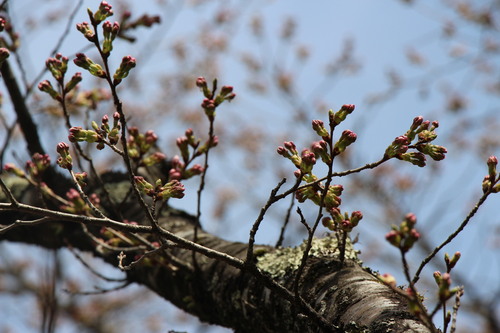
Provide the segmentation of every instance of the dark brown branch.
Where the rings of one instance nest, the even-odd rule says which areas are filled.
[[[31,156],[36,153],[45,154],[45,151],[42,146],[36,124],[34,123],[30,113],[26,105],[25,100],[10,66],[8,61],[6,59],[0,69],[3,79],[7,88],[17,116],[17,121],[22,131],[26,141],[28,150]]]

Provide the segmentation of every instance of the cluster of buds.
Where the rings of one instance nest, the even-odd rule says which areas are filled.
[[[171,161],[171,168],[169,172],[169,180],[177,180],[188,179],[194,176],[199,175],[203,173],[204,169],[200,164],[194,164],[191,168],[187,168],[185,163],[180,160],[179,156],[175,155]]]
[[[385,237],[388,242],[392,245],[400,249],[404,253],[411,249],[414,244],[420,237],[420,235],[414,227],[417,221],[416,216],[412,213],[408,213],[405,217],[404,221],[400,225],[399,227],[393,225],[391,231],[387,233]]]
[[[329,110],[329,119],[330,123],[332,126],[336,126],[342,122],[347,118],[347,116],[353,112],[355,108],[355,104],[345,104],[336,112],[332,111],[334,110]]]
[[[127,146],[130,158],[136,162],[140,164],[142,158],[154,147],[158,139],[157,135],[151,130],[149,130],[144,133],[140,133],[137,127],[131,127],[128,129],[129,137],[127,141]]]
[[[134,29],[141,26],[147,27],[151,27],[154,24],[159,24],[161,20],[160,21],[160,16],[156,15],[155,16],[151,16],[146,14],[144,14],[134,21],[132,22],[128,22],[131,16],[131,12],[127,11],[123,13],[122,20],[122,24],[126,23],[125,25],[127,29]]]
[[[59,156],[56,162],[59,166],[65,169],[71,170],[72,168],[72,158],[69,152],[69,145],[64,142],[61,142],[57,144],[56,150],[59,155]]]
[[[170,181],[163,185],[162,184],[160,179],[157,180],[154,186],[147,181],[141,176],[134,176],[134,182],[141,193],[151,197],[155,200],[167,200],[171,198],[180,198],[184,197],[184,193],[185,189],[182,183],[181,183],[176,179]]]
[[[277,149],[277,153],[282,156],[290,160],[298,169],[295,173],[296,177],[301,177],[305,175],[312,175],[312,170],[317,161],[317,157],[327,158],[326,147],[326,142],[322,141],[313,143],[311,150],[307,149],[302,150],[300,156],[295,144],[291,141],[286,141],[288,142],[284,142],[284,146],[279,146]]]
[[[437,271],[433,274],[436,283],[438,286],[438,295],[441,302],[445,302],[458,292],[460,288],[459,287],[451,288],[451,283],[452,283],[450,274],[448,273],[441,274],[441,272]]]
[[[312,127],[313,129],[323,140],[328,141],[329,141],[330,137],[330,135],[327,129],[325,128],[324,123],[322,120],[313,120],[312,123]]]
[[[337,142],[335,143],[333,153],[334,151],[334,155],[337,155],[343,152],[350,145],[356,141],[357,137],[355,133],[350,130],[344,130],[341,135],[341,136]]]
[[[406,161],[418,166],[422,167],[426,165],[426,159],[425,155],[430,156],[433,160],[438,161],[443,160],[447,152],[446,148],[438,145],[431,144],[431,142],[437,138],[435,130],[439,127],[439,123],[436,121],[432,122],[428,121],[424,121],[422,116],[419,116],[414,119],[410,128],[404,135],[397,137],[385,151],[385,158],[395,158]],[[407,152],[411,148],[418,150],[415,152]],[[417,138],[417,142],[411,145],[411,142]]]
[[[120,29],[120,26],[118,22],[114,22],[113,24],[109,21],[105,21],[102,26],[103,30],[103,34],[104,38],[103,42],[102,51],[105,56],[109,55],[113,48],[112,44],[114,40],[118,34]]]
[[[50,166],[50,159],[49,155],[45,154],[43,154],[35,153],[30,160],[26,162],[26,169],[28,173],[31,177],[35,179],[39,178],[44,171]]]
[[[311,149],[313,153],[314,153],[316,158],[321,158],[322,161],[326,164],[327,164],[331,163],[332,159],[328,151],[328,145],[326,141],[322,140],[314,142],[311,146]]]
[[[35,153],[30,160],[25,163],[25,168],[29,176],[33,179],[38,179],[41,175],[50,165],[50,158],[48,154],[43,154]],[[25,178],[27,177],[26,173],[22,170],[12,163],[6,163],[4,166],[4,171],[11,173],[18,177]]]
[[[106,77],[106,73],[102,67],[98,64],[95,63],[83,53],[78,53],[77,52],[76,57],[74,60],[75,65],[82,68],[86,70],[91,74],[95,76],[100,78],[104,78]]]
[[[159,163],[165,160],[166,156],[162,153],[157,151],[147,155],[150,151],[155,145],[158,139],[157,135],[151,130],[144,133],[140,133],[137,127],[130,127],[128,131],[129,137],[127,141],[127,145],[129,156],[139,166],[151,166]],[[110,134],[113,135],[113,128],[108,135],[108,139]],[[119,132],[115,129],[116,133]],[[116,141],[118,138],[116,136]]]
[[[324,226],[333,231],[341,230],[345,232],[351,232],[354,228],[358,226],[359,223],[363,217],[363,214],[359,211],[354,211],[349,215],[346,211],[343,215],[339,209],[335,207],[329,210],[331,214],[331,217],[327,217],[323,218],[322,223]]]
[[[75,189],[70,189],[66,194],[67,204],[60,206],[61,210],[69,213],[76,214],[86,215],[90,213],[91,209],[86,203],[80,195]],[[99,206],[100,201],[99,197],[95,194],[91,194],[89,197],[90,202],[95,206]]]
[[[46,61],[46,66],[56,81],[58,82],[59,86],[64,87],[64,94],[69,92],[76,87],[76,86],[82,79],[81,73],[77,72],[73,76],[64,86],[64,78],[67,70],[67,66],[69,59],[59,53],[57,53],[54,58],[48,58]],[[45,80],[39,83],[38,87],[41,91],[49,94],[54,100],[58,101],[62,101],[62,98],[59,92],[56,91],[48,80]]]
[[[84,187],[88,184],[86,183],[88,175],[86,172],[82,172],[80,173],[74,173],[75,179],[78,184],[82,187]]]
[[[78,92],[77,94],[70,94],[72,104],[86,108],[91,108],[89,109],[95,110],[100,102],[102,101],[111,99],[112,95],[106,90],[101,88],[99,89],[95,89]]]
[[[96,36],[89,23],[87,22],[77,23],[76,26],[77,30],[83,34],[85,38],[91,42],[95,42],[96,40]]]
[[[234,99],[236,95],[233,91],[233,86],[223,86],[220,91],[216,96],[217,85],[217,81],[218,80],[214,79],[212,89],[209,89],[206,79],[200,76],[196,81],[196,86],[201,89],[205,98],[201,105],[210,121],[213,121],[215,117],[215,111],[217,107],[225,101],[230,101]]]
[[[94,13],[89,9],[87,9],[87,11],[93,25],[95,26],[99,24],[105,20],[107,18],[113,15],[112,6],[105,1],[102,1],[99,6],[98,10]]]
[[[79,126],[70,128],[68,138],[70,142],[84,142],[93,143],[97,142],[96,148],[100,150],[104,149],[105,143],[112,145],[116,145],[119,139],[119,132],[121,127],[119,122],[120,116],[116,111],[113,116],[113,124],[111,127],[109,123],[109,118],[106,114],[102,118],[102,122],[100,126],[94,121],[92,121],[92,129],[86,130]],[[106,138],[108,140],[106,143]]]
[[[112,145],[116,145],[119,139],[119,135],[121,127],[119,120],[120,120],[120,116],[118,112],[113,113],[113,124],[114,125],[110,126],[109,121],[109,117],[106,115],[103,116],[101,125],[99,128],[93,120],[92,126],[103,138],[107,137],[110,144]]]
[[[50,81],[46,80],[43,80],[38,84],[38,88],[39,90],[48,94],[55,100],[61,102],[62,100],[62,98],[60,94],[55,90]]]
[[[21,178],[25,178],[26,176],[25,172],[14,164],[12,163],[6,163],[3,168],[4,171],[15,175],[16,176]]]
[[[3,47],[1,48],[0,49],[0,66],[10,55],[10,53],[8,49]]]
[[[136,59],[129,55],[122,58],[122,61],[120,65],[115,72],[113,76],[114,81],[112,82],[115,86],[119,84],[123,79],[127,77],[131,69],[135,67],[136,65]]]
[[[461,256],[461,253],[457,251],[450,259],[450,257],[448,253],[445,253],[444,258],[448,274],[453,268],[454,268]]]
[[[396,288],[397,284],[396,280],[394,276],[388,273],[383,273],[385,274],[378,275],[377,277],[380,281],[389,286],[393,288]]]
[[[310,200],[317,205],[321,205],[324,190],[324,186],[317,184],[312,184],[310,185],[301,187],[296,191],[295,196],[299,202],[305,202],[306,200]],[[325,198],[323,200],[323,205],[327,210],[327,211],[331,212],[341,204],[341,200],[340,196],[343,190],[343,186],[338,184],[336,185],[329,185]],[[315,181],[312,178],[311,181]]]
[[[6,31],[6,32],[9,37],[10,41],[6,40],[4,37],[0,37],[0,45],[4,46],[6,50],[15,51],[17,50],[20,45],[20,40],[19,35],[18,33],[14,31],[12,24],[2,17],[0,17],[0,32],[2,31]],[[4,51],[3,51],[4,56],[9,53]]]
[[[127,31],[142,26],[146,27],[150,27],[154,24],[160,23],[160,16],[152,16],[145,14],[133,21],[130,21],[131,15],[131,11],[124,11],[120,20],[121,24],[120,37],[131,42],[135,42],[136,38],[132,36],[126,34]]]
[[[195,157],[200,154],[196,152],[197,149],[200,143],[200,140],[195,137],[192,129],[190,128],[185,131],[185,136],[177,138],[176,141],[176,145],[177,145],[179,149],[184,162],[187,163],[190,159],[190,155],[189,148],[191,147],[195,152]]]
[[[490,156],[487,161],[488,170],[488,174],[484,177],[482,185],[483,193],[487,193],[486,192],[491,190],[492,193],[496,193],[500,192],[500,184],[497,184],[500,179],[498,176],[496,167],[498,163],[498,160],[496,156]]]

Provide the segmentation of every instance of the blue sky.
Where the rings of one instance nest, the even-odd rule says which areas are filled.
[[[442,91],[466,91],[468,100],[475,106],[472,115],[497,114],[498,99],[481,91],[481,82],[474,74],[472,62],[480,35],[477,29],[468,24],[460,26],[461,35],[450,42],[442,37],[443,20],[454,20],[453,14],[437,3],[412,6],[393,0],[365,1],[316,1],[312,4],[304,1],[223,1],[192,7],[182,2],[170,2],[170,9],[159,12],[163,19],[162,25],[137,31],[143,41],[131,47],[127,44],[116,45],[117,60],[127,53],[136,56],[141,68],[132,73],[141,82],[146,82],[142,88],[145,103],[160,90],[152,78],[163,71],[180,71],[169,59],[169,43],[197,34],[200,22],[210,21],[215,9],[225,6],[237,11],[238,21],[233,26],[233,36],[222,65],[219,82],[235,86],[238,97],[233,103],[224,106],[218,114],[222,122],[235,124],[227,139],[236,138],[240,124],[253,123],[264,132],[279,133],[258,153],[264,169],[276,163],[275,148],[286,139],[308,144],[312,138],[309,133],[310,119],[326,118],[327,108],[335,109],[344,104],[357,104],[357,110],[345,123],[345,128],[364,129],[359,135],[355,153],[360,165],[376,160],[393,138],[405,132],[414,117],[418,115],[440,120],[441,126],[437,133],[452,134],[458,121],[477,123],[466,114],[457,119],[445,111],[446,101],[443,97]],[[422,234],[435,242],[442,240],[462,219],[480,194],[481,180],[486,173],[485,156],[496,152],[462,154],[459,147],[438,165],[441,169],[437,179],[427,179],[427,169],[410,168],[412,178],[429,184],[430,189],[401,200],[401,204],[416,213],[422,223]],[[279,179],[274,172],[250,173],[241,172],[238,162],[245,162],[245,156],[232,152],[230,143],[221,143],[228,153],[215,156],[208,184],[242,184],[236,191],[248,190],[248,198],[242,195],[225,217],[224,223],[210,221],[210,213],[205,214],[207,228],[228,238],[243,241],[247,240],[249,227],[256,216],[256,208],[263,204],[270,190]],[[493,215],[498,198],[492,197],[478,217],[460,238],[446,250],[451,253],[459,250],[465,253],[458,267],[472,279],[481,279],[485,285],[498,285],[498,248],[491,245],[498,221]],[[294,109],[289,102],[275,94],[270,97],[259,97],[247,87],[248,74],[238,60],[242,52],[260,53],[262,62],[278,64],[297,75],[296,88],[301,101],[308,107],[308,123],[296,123],[290,116]],[[24,43],[19,53],[32,59],[27,65],[28,77],[32,79],[42,68],[64,25],[64,21],[53,23],[42,21],[32,33],[35,37]],[[352,40],[354,57],[362,67],[355,74],[343,73],[324,81],[326,63],[338,57],[346,40]],[[286,17],[294,17],[298,24],[292,46],[306,45],[311,51],[310,59],[305,65],[295,62],[291,48],[284,47],[277,36]],[[61,1],[52,1],[43,6],[37,1],[24,0],[11,3],[14,17],[21,18],[26,11],[36,19],[60,6]],[[387,73],[392,70],[401,71],[405,87],[383,103],[369,105],[367,97],[388,89]],[[368,253],[373,240],[382,240],[388,226],[370,225],[368,220],[361,230],[361,248]],[[386,267],[384,262],[397,252],[383,244],[378,257],[372,255],[367,263],[382,271],[389,270],[401,279],[396,267]],[[279,225],[273,221],[283,213],[277,209],[258,234],[258,241],[265,243],[274,243]],[[247,30],[254,15],[261,15],[265,29],[265,42],[258,43]],[[75,29],[62,47],[63,55],[75,54],[85,42]],[[345,206],[349,210],[365,208],[367,217],[377,218],[377,208],[372,204],[346,198]],[[410,48],[426,57],[424,66],[411,65],[404,53]],[[140,13],[156,14],[159,10],[154,1],[134,5]],[[84,1],[84,7],[76,17],[75,22],[86,20],[85,7],[97,8],[99,1]],[[209,192],[203,201],[205,209],[209,210],[217,193]],[[449,59],[450,50],[461,48],[465,49],[465,56]],[[470,141],[482,128],[477,125],[463,136]],[[178,123],[160,128],[162,132],[179,130]],[[324,114],[315,111],[314,105],[319,102],[325,103]],[[179,205],[193,212],[193,205],[186,200]],[[477,244],[483,245],[480,259],[477,255]],[[68,13],[77,2],[73,1],[71,6],[64,6]],[[193,78],[205,74],[192,72]],[[412,258],[417,263],[422,253]],[[288,166],[280,166],[290,172],[294,171]],[[241,181],[242,174],[250,178]],[[323,81],[322,89],[315,89]],[[55,142],[65,139],[54,137]],[[424,95],[421,87],[427,88]],[[109,2],[116,6],[120,2]],[[31,11],[37,5],[37,12]]]

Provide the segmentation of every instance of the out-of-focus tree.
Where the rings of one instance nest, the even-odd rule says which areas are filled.
[[[312,118],[324,118],[325,110],[356,98],[357,109],[346,122],[360,137],[356,144],[336,156],[334,171],[351,170],[380,158],[389,143],[394,150],[410,144],[392,139],[404,132],[415,115],[425,113],[433,119],[440,118],[446,145],[453,155],[448,159],[461,167],[431,163],[425,174],[391,161],[364,173],[353,173],[339,180],[345,189],[343,206],[349,211],[362,210],[366,216],[356,231],[332,227],[335,236],[352,233],[362,251],[362,258],[373,268],[393,273],[400,284],[411,284],[417,281],[408,277],[419,268],[419,262],[456,230],[481,194],[481,181],[485,171],[474,167],[498,149],[496,110],[490,103],[498,92],[498,44],[495,2],[479,7],[465,1],[431,5],[417,1],[401,1],[407,9],[432,21],[434,30],[417,34],[420,39],[407,41],[406,57],[413,68],[393,66],[387,70],[388,86],[371,94],[362,90],[346,93],[339,86],[357,76],[371,61],[358,53],[356,39],[346,39],[330,61],[309,80],[308,75],[316,66],[315,52],[300,39],[301,18],[290,16],[274,17],[245,3],[192,2],[187,9],[181,2],[159,2],[155,10],[163,11],[161,30],[157,16],[131,16],[143,7],[121,1],[113,10],[122,28],[113,43],[117,54],[120,39],[134,42],[132,52],[139,64],[120,86],[127,123],[144,130],[153,129],[161,133],[159,146],[171,159],[182,143],[175,139],[189,127],[196,133],[204,133],[211,123],[208,104],[200,107],[196,77],[219,77],[224,82],[244,82],[233,105],[237,112],[220,110],[214,129],[221,143],[211,153],[211,164],[203,193],[211,200],[198,201],[198,183],[186,181],[187,197],[180,201],[180,206],[194,213],[195,225],[203,217],[203,226],[224,238],[245,240],[260,207],[281,177],[293,178],[291,165],[275,157],[275,146],[292,138],[298,147],[306,147],[319,136],[310,129]],[[103,55],[79,42],[82,33],[92,42],[85,26],[73,29],[83,2],[76,3],[75,12],[68,17],[67,4],[59,11],[54,4],[31,15],[30,8],[4,2],[7,21],[3,42],[12,55],[9,60],[21,91],[21,98],[37,124],[44,147],[51,147],[65,137],[69,128],[79,126],[91,129],[91,122],[113,114],[117,105],[105,80],[89,77],[63,97],[67,110],[63,111],[58,90],[42,85],[41,90],[53,94],[54,99],[48,98],[36,88],[49,75],[40,56],[29,58],[23,48],[37,43],[30,36],[44,30],[54,45],[47,55],[85,53],[89,58],[80,57],[80,67],[90,71],[99,69],[86,61]],[[119,296],[55,296],[61,286],[77,294],[91,287],[88,282],[67,277],[66,265],[88,264],[73,250],[77,259],[63,259],[56,253],[45,271],[47,277],[35,284],[28,276],[34,269],[22,255],[16,263],[4,254],[4,275],[14,281],[3,289],[12,293],[33,293],[38,300],[42,330],[53,331],[56,322],[73,321],[92,331],[124,331],[118,326],[108,324],[130,304],[135,312],[150,300],[140,292],[127,290]],[[498,284],[491,266],[492,256],[488,254],[474,274],[467,275],[478,250],[467,250],[468,245],[461,239],[459,244],[444,249],[452,253],[459,247],[463,253],[461,261],[453,271],[453,285],[465,285],[461,308],[477,331],[498,332]],[[265,243],[297,244],[312,233],[309,229],[318,215],[315,204],[302,206],[302,214],[290,209],[286,227],[282,227],[290,201],[276,203],[268,213],[257,234]],[[18,103],[9,90],[10,101],[4,104],[2,119],[6,134],[2,151],[3,164],[15,157],[19,163],[38,150],[20,151],[28,137],[20,135]],[[421,236],[407,255],[393,237],[412,237],[396,227],[388,237],[389,242],[402,250],[410,272],[401,269],[400,253],[383,244],[384,233],[410,211],[417,211]],[[433,314],[434,304],[443,305],[444,313],[448,311],[439,298],[445,293],[450,264],[440,260],[431,260],[423,272],[420,290],[440,288],[437,299],[425,293],[429,314]],[[96,153],[85,135],[94,135],[90,132],[72,131],[89,143],[77,153],[83,160],[75,161],[83,172],[85,156],[93,156],[95,175],[120,166],[120,154]],[[474,243],[492,243],[498,235],[491,214],[487,212],[475,221],[483,225],[458,237],[473,238]],[[148,285],[151,289],[206,321],[238,327],[228,321],[193,311],[157,286]],[[145,317],[151,331],[162,314],[147,310]],[[125,286],[134,281],[145,282],[132,273],[112,282]],[[413,95],[423,106],[397,103],[400,95]],[[404,109],[404,117],[382,112],[391,106]],[[191,22],[180,32],[171,25],[176,19]],[[104,180],[117,183],[123,179],[109,172]],[[490,183],[483,181],[485,193],[496,175],[490,166]],[[422,155],[409,155],[407,160],[418,165]],[[119,230],[115,236],[103,233],[106,242],[117,241]],[[62,26],[71,27],[59,33],[47,23]],[[336,26],[327,26],[314,34],[330,33]],[[118,68],[120,56],[111,56],[108,60]],[[163,166],[163,170],[183,168],[176,163]],[[52,247],[43,240],[20,240]],[[291,146],[287,145],[281,155],[293,154]],[[88,244],[78,244],[77,249],[89,250]],[[381,279],[392,286],[390,274]],[[179,258],[171,254],[175,270]],[[414,316],[422,311],[417,301]],[[97,255],[117,265],[109,256]],[[305,317],[319,319],[306,310]],[[449,183],[457,178],[469,181]],[[404,223],[411,224],[412,218],[407,216]],[[89,310],[98,308],[99,316]],[[473,330],[465,322],[465,331]]]

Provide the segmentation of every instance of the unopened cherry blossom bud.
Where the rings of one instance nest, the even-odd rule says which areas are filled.
[[[8,49],[2,47],[1,49],[0,47],[0,66],[10,55],[10,53]]]
[[[91,74],[97,77],[103,78],[106,77],[106,73],[99,64],[94,63],[93,61],[84,54],[82,53],[77,53],[74,62],[76,66],[86,69]]]
[[[386,240],[392,245],[396,247],[400,247],[401,237],[398,231],[394,230],[390,230],[385,236]]]
[[[4,166],[4,171],[11,173],[17,176],[18,177],[24,178],[26,176],[24,172],[13,164],[14,163],[6,163]]]
[[[315,132],[324,139],[328,139],[330,137],[329,133],[325,127],[324,126],[324,122],[320,120],[313,120],[312,123],[312,127]]]
[[[496,165],[497,167],[498,161],[497,157],[492,155],[492,156],[489,157],[487,161],[488,168],[489,178],[494,180],[496,178],[497,174]]]
[[[211,92],[208,87],[206,79],[203,77],[199,77],[196,81],[196,86],[201,89],[203,93],[206,98],[211,98]]]
[[[122,58],[122,61],[119,67],[113,76],[115,86],[116,85],[117,85],[125,78],[129,75],[130,70],[136,66],[136,59],[131,56],[126,56]]]
[[[410,128],[411,131],[415,131],[423,122],[423,117],[421,116],[417,116],[419,117],[415,117],[412,124]]]
[[[69,152],[69,145],[64,142],[57,143],[56,150],[59,155],[59,156],[56,162],[59,166],[65,169],[71,170],[72,168],[72,158]]]
[[[147,195],[151,195],[152,192],[154,188],[153,185],[148,182],[141,176],[134,176],[134,182],[139,190],[141,192]]]
[[[161,188],[161,191],[156,195],[159,197],[164,200],[166,200],[170,198],[183,198],[185,189],[182,183],[181,183],[177,180],[171,180]]]
[[[225,97],[233,92],[233,87],[231,86],[223,86],[220,91],[220,96],[221,94],[224,98]]]
[[[355,105],[351,104],[346,104],[342,106],[340,110],[334,113],[333,112],[329,113],[330,117],[330,121],[335,125],[337,125],[344,121],[348,115],[354,111],[355,107]]]
[[[425,143],[433,141],[437,136],[437,135],[434,131],[428,130],[422,130],[418,135],[419,143]]]
[[[386,273],[385,274],[379,275],[378,278],[381,281],[385,284],[393,288],[396,288],[397,284],[395,277],[390,274]]]
[[[348,146],[356,141],[357,137],[357,135],[353,132],[349,130],[344,130],[339,140],[335,143],[334,147],[334,151],[335,155],[337,155],[343,152]]]
[[[401,154],[397,156],[397,158],[411,163],[420,167],[424,167],[426,164],[426,159],[424,154],[420,152],[411,152],[409,153]]]
[[[76,26],[77,30],[81,32],[84,36],[85,38],[91,42],[94,42],[95,40],[95,34],[93,30],[91,28],[89,23],[87,22],[77,23]]]
[[[192,167],[188,169],[183,173],[183,177],[184,179],[188,179],[194,176],[199,175],[203,173],[204,169],[200,164],[196,164]]]
[[[88,185],[86,183],[87,176],[88,176],[86,172],[81,172],[83,173],[75,173],[75,178],[81,187]]]
[[[45,80],[38,84],[38,88],[39,90],[48,94],[55,100],[58,101],[62,101],[62,98],[60,94],[55,90],[50,82],[51,81]]]
[[[418,150],[423,153],[431,157],[433,160],[438,161],[443,160],[445,157],[446,152],[447,154],[447,149],[444,147],[436,145],[430,144],[419,144],[417,147]]]
[[[89,8],[88,12],[92,19],[94,24],[98,24],[105,20],[107,18],[113,15],[112,6],[105,1],[102,1],[99,6],[98,10],[92,16],[92,13]]]
[[[64,88],[65,93],[67,93],[76,87],[77,84],[82,81],[82,75],[79,71],[72,76],[72,77],[69,82],[67,82]]]
[[[451,269],[455,267],[456,263],[457,263],[461,256],[461,253],[457,251],[450,260],[448,253],[445,253],[444,258],[448,273]]]
[[[359,223],[363,217],[363,214],[359,211],[355,211],[351,213],[350,221],[353,227],[356,227]]]
[[[288,142],[284,142],[284,144],[285,148],[289,150],[293,155],[297,155],[298,153],[297,149],[295,145],[292,141],[286,141]]]

